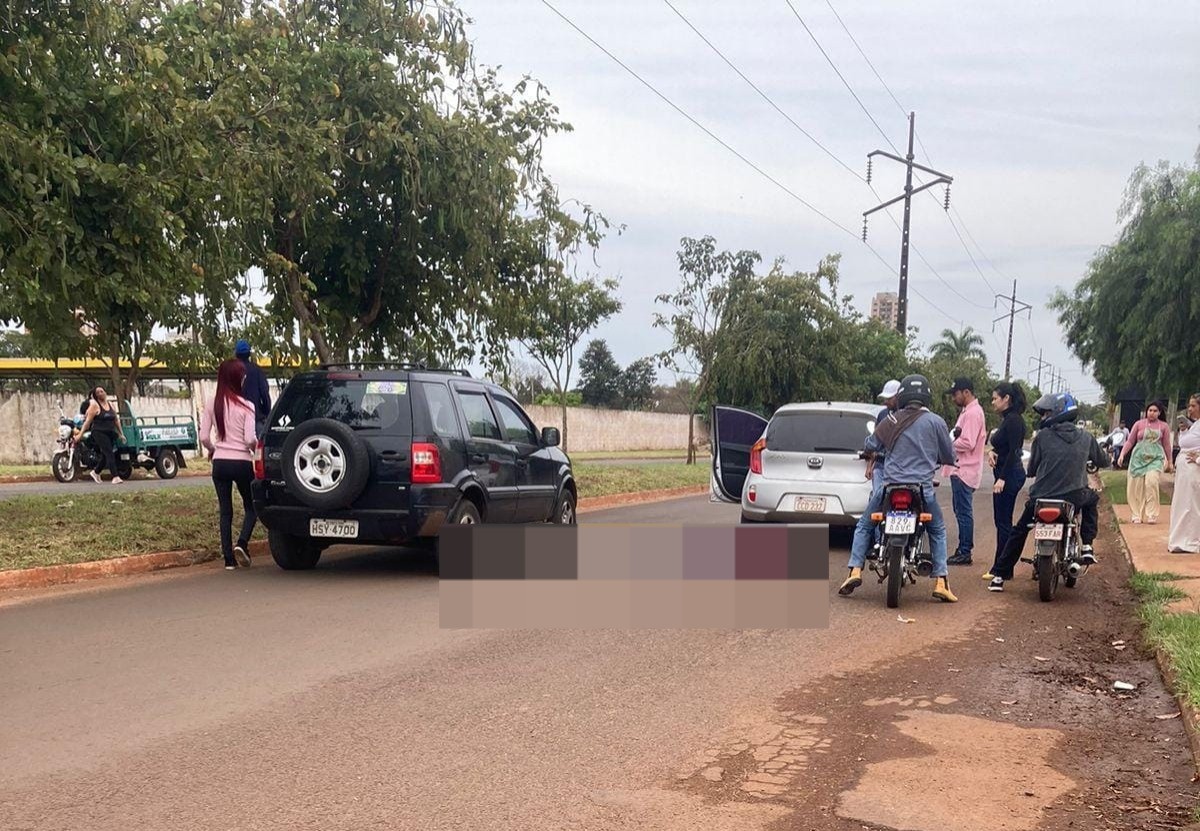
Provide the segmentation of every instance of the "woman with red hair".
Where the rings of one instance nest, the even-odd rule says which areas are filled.
[[[254,407],[241,396],[246,376],[246,366],[238,359],[223,361],[218,370],[217,389],[214,397],[206,406],[202,415],[200,437],[212,460],[212,477],[219,504],[221,546],[226,570],[234,570],[237,564],[249,568],[251,562],[247,547],[257,519],[250,490],[253,479],[253,454],[257,445]],[[244,521],[236,545],[232,541],[233,500],[232,491],[235,484],[241,496],[244,510]],[[215,428],[216,442],[212,437]]]

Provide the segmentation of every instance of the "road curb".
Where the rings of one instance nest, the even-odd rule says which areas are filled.
[[[1200,714],[1181,693],[1176,674],[1167,655],[1157,646],[1154,650],[1155,661],[1166,686],[1172,693],[1177,703],[1198,777],[1200,777]],[[1120,520],[1106,492],[1102,495],[1102,502],[1112,526],[1115,530],[1119,549],[1133,572],[1139,571],[1121,527]]]
[[[133,575],[173,568],[195,565],[214,560],[220,556],[219,552],[207,551],[181,550],[127,556],[87,562],[5,571],[0,571],[0,591],[45,588],[107,577]],[[270,553],[265,539],[251,542],[250,549],[251,556],[264,556]]]
[[[221,556],[215,551],[181,550],[127,556],[87,562],[4,571],[0,571],[0,591],[44,588],[106,577],[134,575],[210,562]],[[577,508],[578,512],[583,513],[624,506],[659,502],[707,492],[708,486],[691,486],[683,488],[619,494],[581,499]],[[253,557],[269,556],[269,546],[265,540],[257,540],[250,543],[250,552]]]

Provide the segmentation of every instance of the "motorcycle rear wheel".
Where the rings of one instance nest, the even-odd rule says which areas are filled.
[[[888,571],[886,600],[888,608],[899,608],[901,592],[906,578],[904,564],[904,548],[902,544],[896,543],[887,546],[885,557]]]
[[[1039,551],[1037,559],[1037,563],[1039,590],[1039,597],[1044,602],[1051,602],[1055,595],[1059,580],[1059,567],[1058,558],[1054,554],[1044,555]]]

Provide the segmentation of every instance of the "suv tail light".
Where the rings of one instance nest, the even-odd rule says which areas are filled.
[[[765,438],[761,438],[751,447],[750,458],[750,472],[757,474],[762,474],[762,453],[766,446]]]
[[[413,443],[411,447],[412,469],[411,479],[413,484],[421,484],[440,483],[442,479],[439,450],[436,444],[428,443]]]
[[[266,480],[265,465],[265,458],[264,441],[258,440],[256,447],[255,457],[253,463],[254,475],[257,480]]]
[[[907,511],[911,509],[913,501],[913,492],[903,489],[892,490],[890,497],[890,504],[893,509],[899,511]]]
[[[1062,514],[1061,509],[1054,507],[1044,507],[1037,510],[1037,517],[1040,522],[1047,523],[1053,523],[1058,522]]]

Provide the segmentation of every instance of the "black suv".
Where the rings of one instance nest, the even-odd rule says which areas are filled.
[[[472,379],[466,371],[437,370],[409,364],[339,364],[300,374],[291,380],[272,410],[255,465],[254,504],[267,530],[273,559],[284,569],[309,569],[316,565],[324,548],[334,544],[402,545],[433,542],[444,523],[575,523],[577,488],[568,457],[558,448],[559,430],[548,426],[539,433],[513,396],[494,384]]]

